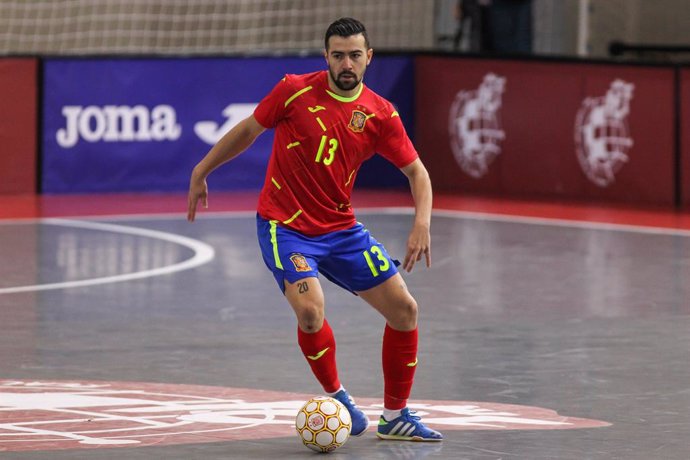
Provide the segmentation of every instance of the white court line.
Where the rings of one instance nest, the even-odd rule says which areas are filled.
[[[32,221],[49,224],[85,228],[157,238],[185,246],[195,251],[194,257],[183,262],[169,266],[127,274],[84,280],[67,282],[5,288],[0,288],[0,294],[78,287],[132,280],[172,273],[196,267],[209,262],[215,257],[215,251],[211,246],[200,241],[178,235],[157,231],[120,225],[64,219],[43,218],[44,219],[0,220],[0,225],[8,223],[24,223]],[[690,230],[658,227],[551,218],[519,216],[477,212],[435,209],[432,216],[474,220],[586,229],[657,235],[690,237]],[[183,219],[186,213],[152,215],[84,216],[83,219],[116,220],[152,220]],[[356,213],[362,215],[382,214],[389,215],[414,215],[414,209],[410,207],[389,207],[369,208],[361,207]],[[212,218],[232,218],[251,217],[255,215],[255,211],[208,211],[198,214],[197,219]]]
[[[552,218],[520,216],[464,211],[446,210],[434,210],[432,215],[442,217],[463,218],[473,220],[479,220],[536,225],[586,229],[657,235],[690,237],[690,230],[673,228],[625,224],[607,223],[601,222]]]
[[[89,286],[134,280],[169,274],[197,267],[211,261],[215,256],[215,250],[210,245],[194,239],[170,233],[147,229],[112,224],[64,219],[45,218],[36,220],[43,224],[103,231],[153,238],[166,241],[186,247],[194,251],[193,257],[178,263],[162,267],[119,275],[64,282],[21,286],[5,288],[0,288],[0,294],[6,294],[37,291]]]
[[[512,223],[582,229],[612,231],[631,233],[674,236],[690,237],[690,230],[667,227],[662,227],[643,225],[622,224],[570,219],[525,216],[456,210],[435,209],[431,212],[433,217],[457,218],[470,220]],[[410,207],[361,207],[356,210],[355,215],[414,215],[414,208]],[[202,214],[197,214],[197,221],[206,218],[219,218],[250,217],[256,215],[254,211],[207,211]],[[147,216],[142,218],[150,219],[156,216]]]
[[[485,221],[489,221],[573,228],[616,231],[634,233],[677,236],[690,237],[690,230],[668,227],[661,227],[649,225],[620,224],[576,219],[569,219],[542,217],[534,217],[486,212],[439,209],[433,209],[433,216]],[[186,212],[177,212],[173,213],[141,214],[71,216],[71,219],[110,221],[131,220],[186,220]],[[359,207],[356,211],[356,215],[384,214],[389,215],[414,215],[414,208],[391,206],[387,207]],[[204,211],[197,213],[197,222],[205,219],[254,217],[257,211]],[[4,224],[20,224],[32,222],[40,222],[51,219],[45,218],[22,218],[20,219],[0,219],[0,226]]]

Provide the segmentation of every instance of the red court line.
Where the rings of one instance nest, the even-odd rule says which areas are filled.
[[[434,199],[434,208],[439,209],[512,216],[545,218],[681,229],[690,229],[690,213],[666,208],[647,208],[586,203],[511,199],[436,193]],[[186,212],[186,193],[166,194],[130,194],[71,195],[0,195],[0,219],[13,219],[45,217],[103,216],[110,215],[151,214],[161,214],[180,213],[183,219]],[[410,194],[404,191],[359,190],[352,195],[354,208],[373,207],[410,207],[413,203]],[[255,209],[258,192],[212,192],[209,199],[209,210],[199,209],[199,218],[203,217],[203,212],[250,211]]]

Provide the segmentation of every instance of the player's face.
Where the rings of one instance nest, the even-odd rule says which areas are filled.
[[[367,49],[364,37],[361,33],[350,37],[331,36],[328,41],[329,46],[325,53],[329,71],[330,80],[338,89],[344,92],[348,92],[354,90],[362,80],[367,67],[371,60],[373,53],[373,49]]]

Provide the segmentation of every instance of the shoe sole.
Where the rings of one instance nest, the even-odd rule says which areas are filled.
[[[416,442],[440,442],[444,438],[423,438],[419,436],[410,436],[388,435],[377,432],[377,437],[383,440],[409,441]]]

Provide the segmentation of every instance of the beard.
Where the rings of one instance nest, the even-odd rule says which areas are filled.
[[[342,72],[336,77],[331,69],[329,69],[329,72],[333,81],[337,88],[344,91],[348,91],[354,89],[361,81],[361,79],[358,79],[356,74],[352,72]],[[339,79],[344,76],[351,76],[352,78],[351,80],[345,81]]]

